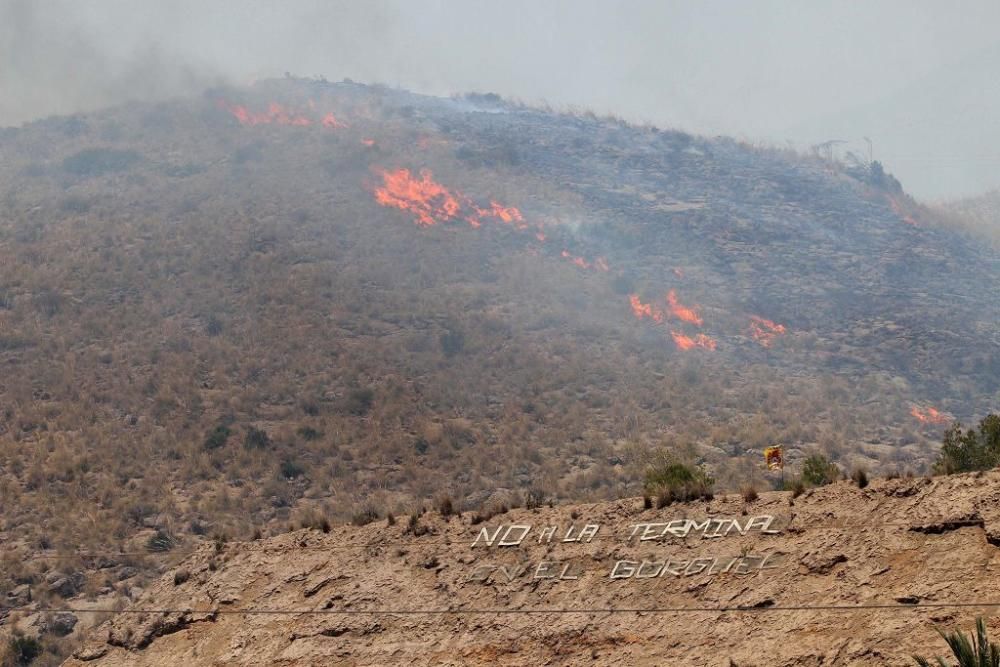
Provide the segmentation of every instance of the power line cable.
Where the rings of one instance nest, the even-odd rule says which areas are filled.
[[[850,605],[762,605],[647,607],[618,608],[614,607],[560,608],[542,609],[538,608],[518,609],[487,608],[421,609],[280,609],[267,608],[245,609],[214,609],[130,608],[119,610],[108,610],[72,607],[0,607],[0,613],[52,613],[67,612],[77,614],[87,613],[167,615],[172,614],[211,615],[278,615],[405,616],[428,615],[535,615],[554,614],[558,615],[579,614],[662,614],[685,613],[748,613],[816,611],[840,613],[864,611],[911,611],[923,609],[987,608],[1000,607],[1000,601],[983,601],[979,602],[935,602],[910,604],[894,603],[873,603]]]

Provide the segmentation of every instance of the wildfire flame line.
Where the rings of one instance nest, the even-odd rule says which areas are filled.
[[[717,349],[717,341],[706,334],[701,333],[691,336],[675,330],[670,330],[671,336],[678,350],[687,351],[697,348],[713,351]],[[648,318],[659,324],[664,322],[666,318],[666,312],[661,307],[654,303],[644,303],[637,294],[629,294],[630,306],[634,316],[640,320]],[[671,313],[677,304],[676,297],[671,304]],[[668,295],[668,303],[671,301]],[[697,318],[700,324],[701,320]]]
[[[576,256],[570,253],[566,250],[561,251],[561,257],[569,260],[575,265],[584,269],[593,269],[604,272],[608,272],[610,268],[605,258],[599,257],[591,262],[582,257]]]
[[[769,347],[775,338],[779,335],[786,333],[786,328],[785,326],[759,316],[751,315],[750,331],[752,338],[764,347]]]
[[[459,191],[449,189],[435,180],[431,171],[424,169],[416,176],[408,169],[400,168],[393,170],[381,170],[382,185],[374,189],[374,198],[380,205],[396,208],[413,214],[415,224],[424,228],[447,222],[462,219],[474,228],[480,228],[485,221],[492,220],[510,226],[520,232],[531,232],[537,241],[544,243],[547,239],[542,222],[529,224],[519,209],[491,200],[488,207],[480,206]],[[610,267],[605,257],[598,257],[592,261],[563,250],[560,255],[582,269],[592,269],[603,272],[610,272]]]
[[[246,106],[234,104],[219,99],[217,105],[232,114],[242,126],[252,126],[273,124],[304,127],[314,125],[313,119],[275,102],[269,103],[267,111],[261,112],[250,111]],[[346,124],[336,118],[333,113],[329,112],[319,121],[322,126],[331,129],[347,128]],[[312,110],[316,105],[310,101],[309,105]]]
[[[672,315],[681,320],[700,327],[703,323],[702,318],[698,315],[694,307],[688,307],[680,304],[677,298],[675,290],[671,289],[667,295],[667,301]]]
[[[416,225],[427,227],[461,218],[474,228],[478,228],[487,220],[499,221],[519,231],[527,231],[531,228],[518,208],[504,205],[494,200],[486,207],[478,206],[468,197],[458,191],[452,191],[434,180],[433,175],[429,170],[421,170],[417,179],[408,169],[402,168],[394,170],[381,170],[383,184],[374,191],[375,201],[384,206],[394,207],[414,214]],[[544,235],[539,231],[534,236],[544,242]]]
[[[632,311],[636,318],[641,320],[647,317],[658,323],[662,323],[664,318],[663,311],[653,303],[643,303],[638,295],[630,293],[629,298]]]
[[[381,205],[411,212],[416,216],[416,225],[427,227],[455,218],[461,209],[458,199],[442,185],[434,181],[431,172],[425,170],[420,173],[420,179],[414,179],[408,169],[401,169],[391,172],[383,171],[383,186],[376,189],[374,195],[377,202]]]
[[[671,335],[678,349],[686,351],[696,347],[713,351],[716,350],[717,344],[715,340],[704,334],[698,334],[693,337],[671,330]]]
[[[910,414],[923,423],[930,424],[944,424],[949,422],[954,418],[950,415],[942,412],[931,406],[923,408],[917,406],[912,406]]]

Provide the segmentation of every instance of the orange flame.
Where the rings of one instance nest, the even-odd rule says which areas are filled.
[[[383,171],[383,186],[375,190],[375,199],[379,204],[410,212],[416,215],[416,225],[427,227],[454,218],[461,209],[457,198],[443,186],[433,180],[431,172],[426,170],[421,171],[420,179],[414,179],[408,169],[400,169],[392,172]]]
[[[675,290],[671,289],[668,293],[667,298],[671,313],[680,320],[699,326],[703,325],[703,321],[694,308],[685,306],[679,303],[676,295]]]
[[[636,318],[641,320],[646,317],[648,317],[659,323],[663,321],[663,312],[653,304],[644,304],[636,294],[630,294],[629,298],[632,311]]]
[[[591,262],[582,257],[573,255],[564,249],[561,253],[561,257],[568,259],[577,266],[584,269],[593,269],[605,272],[609,272],[610,268],[605,258],[601,257],[596,258],[593,262]],[[536,238],[540,240],[544,240],[544,235],[536,234]]]
[[[311,125],[312,121],[304,116],[293,112],[280,104],[271,102],[266,112],[255,113],[248,110],[244,105],[232,105],[220,100],[220,106],[230,112],[242,125],[251,126],[270,124],[301,126]]]
[[[475,227],[479,227],[484,218],[492,217],[500,220],[507,224],[511,224],[520,231],[522,231],[528,228],[520,211],[515,207],[510,207],[504,206],[495,201],[491,201],[490,208],[485,209],[473,206],[476,215],[468,217],[467,220]]]
[[[219,107],[226,110],[234,116],[241,125],[248,126],[266,125],[270,124],[296,126],[309,126],[313,124],[313,120],[278,103],[274,102],[270,103],[266,112],[253,112],[243,105],[231,104],[221,99],[217,101]],[[321,123],[324,127],[334,129],[347,127],[346,124],[336,119],[332,111],[322,118]],[[309,105],[311,109],[315,109],[315,103],[310,100]]]
[[[419,179],[414,178],[409,170],[403,168],[393,171],[382,171],[383,186],[376,189],[374,195],[379,204],[411,212],[416,215],[416,224],[425,227],[458,218],[464,209],[473,211],[462,218],[475,228],[479,228],[485,218],[494,218],[513,225],[520,231],[528,227],[521,212],[515,207],[502,205],[492,200],[490,208],[480,208],[458,191],[453,192],[434,180],[431,171],[421,170]]]
[[[514,207],[505,207],[495,201],[491,201],[491,214],[506,223],[521,222],[524,220],[522,215],[518,209]]]
[[[328,112],[323,118],[321,122],[323,126],[332,129],[336,129],[345,128],[348,126],[346,124],[338,120],[332,112]]]
[[[715,340],[704,334],[698,334],[693,337],[671,330],[671,334],[678,349],[686,351],[696,348],[696,347],[713,351],[716,350],[717,344]]]
[[[375,140],[370,138],[363,138],[361,141],[362,144],[366,146],[370,147],[375,145]]]
[[[923,423],[930,424],[946,424],[954,418],[950,415],[939,411],[935,408],[931,406],[922,409],[918,406],[911,407],[911,415]]]
[[[786,327],[764,318],[754,315],[750,315],[751,320],[750,329],[752,338],[764,347],[769,347],[775,338],[779,335],[786,333]]]

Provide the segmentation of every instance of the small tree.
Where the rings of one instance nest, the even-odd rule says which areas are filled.
[[[802,481],[809,486],[822,486],[830,483],[836,480],[839,475],[839,469],[822,454],[817,453],[809,456],[803,464],[802,475]]]
[[[1000,644],[988,642],[986,626],[982,617],[977,618],[975,634],[970,633],[968,637],[959,631],[948,633],[938,630],[939,634],[943,637],[958,662],[958,667],[1000,667]],[[918,656],[912,657],[920,667],[931,667],[931,663],[925,658]],[[936,658],[939,667],[949,667],[944,658]]]
[[[345,400],[345,407],[347,412],[351,414],[361,416],[367,414],[371,408],[374,401],[375,395],[374,391],[370,388],[365,387],[351,390],[348,394]]]
[[[9,640],[7,648],[6,655],[0,656],[3,660],[0,663],[3,667],[26,667],[36,660],[42,654],[42,647],[37,639],[19,634],[16,634]]]
[[[270,446],[271,441],[266,431],[257,428],[253,426],[249,426],[245,434],[244,445],[247,449],[265,449]]]
[[[943,437],[942,447],[934,467],[935,472],[946,474],[990,469],[1000,465],[1000,415],[990,414],[981,420],[977,429],[973,428],[963,431],[960,423],[957,422],[947,429]]]
[[[204,448],[210,450],[222,447],[226,442],[231,434],[229,427],[224,424],[220,424],[213,429],[207,436],[204,443]]]

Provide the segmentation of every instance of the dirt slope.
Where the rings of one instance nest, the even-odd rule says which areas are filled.
[[[906,665],[911,653],[944,653],[944,646],[933,627],[967,626],[990,609],[941,605],[1000,600],[1000,472],[947,477],[877,480],[864,490],[844,482],[811,491],[793,500],[786,492],[768,492],[750,504],[734,494],[699,503],[644,510],[640,499],[565,507],[513,510],[473,526],[470,514],[446,521],[436,513],[424,514],[413,531],[407,520],[322,531],[299,531],[255,542],[205,548],[147,590],[130,611],[99,627],[68,665],[430,665]],[[519,546],[485,545],[481,530],[494,539],[497,527],[516,524],[533,527]],[[665,575],[643,579],[625,576],[633,566],[616,561],[671,561]],[[592,541],[558,542],[572,524],[577,537],[586,523],[601,526]],[[662,533],[666,529],[688,536],[638,542],[638,536]],[[539,545],[542,527],[558,525],[555,541]],[[815,609],[811,606],[889,605],[883,608]],[[696,522],[638,527],[688,518]],[[578,579],[534,578],[563,573]],[[266,610],[322,612],[273,614]],[[508,577],[491,566],[508,565]],[[710,563],[692,559],[727,557]]]

